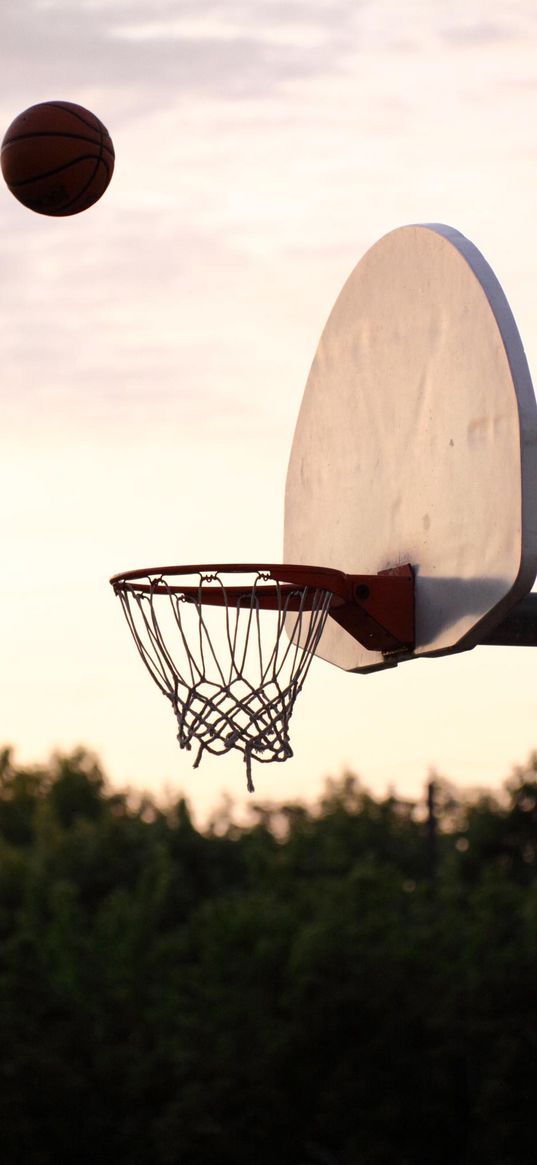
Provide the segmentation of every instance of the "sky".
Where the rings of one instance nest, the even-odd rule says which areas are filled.
[[[407,223],[444,221],[467,235],[491,263],[510,301],[534,376],[537,362],[535,189],[537,184],[537,15],[533,0],[194,0],[21,0],[0,9],[1,125],[35,102],[62,99],[85,105],[104,121],[115,143],[117,169],[105,197],[88,212],[61,220],[35,215],[0,188],[2,395],[0,435],[0,527],[2,539],[0,742],[12,746],[20,763],[35,763],[83,744],[97,753],[114,786],[185,796],[201,821],[228,797],[240,813],[248,800],[241,756],[209,757],[193,772],[191,754],[179,751],[173,714],[139,661],[108,579],[116,571],[162,563],[282,560],[285,475],[297,412],[317,341],[340,288],[365,251],[387,232]],[[537,746],[537,649],[481,648],[450,658],[411,662],[382,675],[354,676],[315,660],[290,722],[294,757],[282,765],[256,767],[256,792],[260,800],[315,799],[328,778],[352,770],[372,791],[419,798],[431,769],[463,786],[496,788]]]

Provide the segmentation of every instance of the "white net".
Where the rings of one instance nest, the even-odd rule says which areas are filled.
[[[195,741],[198,747],[194,768],[199,764],[204,751],[220,754],[236,749],[244,755],[249,791],[253,791],[252,762],[284,761],[293,755],[289,739],[289,720],[323,630],[333,596],[320,586],[300,586],[278,582],[262,567],[242,583],[233,576],[226,578],[226,568],[207,571],[202,568],[179,583],[175,574],[152,571],[134,578],[115,578],[113,583],[141,658],[160,689],[170,701],[177,719],[179,747],[190,750]]]

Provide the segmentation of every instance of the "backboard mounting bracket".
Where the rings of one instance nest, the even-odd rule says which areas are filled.
[[[338,605],[334,600],[328,616],[370,651],[378,651],[385,655],[394,655],[412,651],[415,643],[414,573],[410,564],[403,564],[385,570],[375,575],[347,575],[353,589],[348,600]]]

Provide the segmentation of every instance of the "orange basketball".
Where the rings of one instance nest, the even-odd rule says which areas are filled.
[[[16,117],[7,130],[1,146],[1,167],[3,176],[11,192],[25,206],[38,213],[53,216],[69,216],[85,210],[98,201],[107,188],[113,173],[115,156],[113,144],[106,128],[93,113],[74,103],[62,101],[51,101],[32,106]]]

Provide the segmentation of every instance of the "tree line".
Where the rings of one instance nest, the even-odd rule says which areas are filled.
[[[537,756],[515,773],[498,795],[462,796],[438,779],[430,784],[423,806],[370,794],[351,773],[328,781],[318,804],[255,805],[249,825],[239,825],[224,811],[205,829],[196,828],[184,798],[164,806],[147,796],[135,800],[111,787],[94,755],[82,750],[54,757],[44,766],[22,767],[7,748],[0,755],[0,1152],[2,1165],[58,1165],[109,1160],[118,1165],[424,1165],[535,1165],[533,1105],[537,1082]]]

